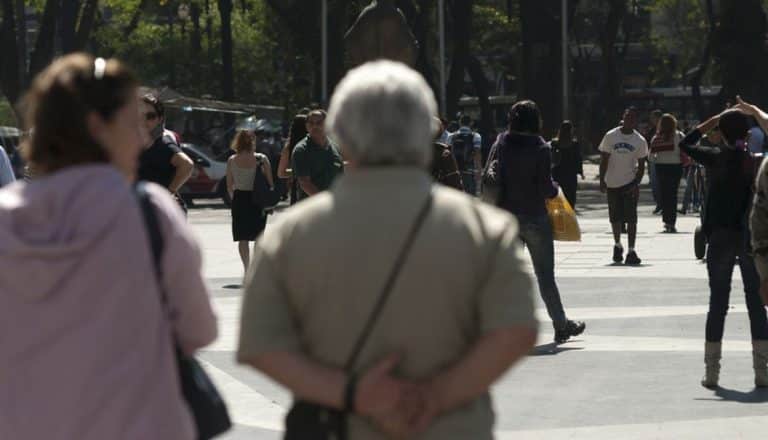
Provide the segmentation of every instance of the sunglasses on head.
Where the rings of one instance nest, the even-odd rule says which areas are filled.
[[[159,117],[158,113],[154,112],[146,112],[144,116],[146,121],[151,121],[156,119]]]

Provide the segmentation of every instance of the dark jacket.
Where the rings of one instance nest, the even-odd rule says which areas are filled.
[[[500,207],[518,216],[547,216],[545,200],[556,196],[558,192],[558,185],[552,180],[551,169],[551,147],[540,136],[526,135],[506,132],[500,136],[496,146],[498,150],[501,179],[501,186]]]
[[[571,177],[574,178],[578,175],[583,175],[583,161],[581,151],[581,145],[577,140],[573,140],[568,146],[562,146],[557,139],[553,139],[550,143],[552,148],[552,157],[553,165],[552,174],[556,181],[558,177],[565,178]]]
[[[680,142],[680,149],[687,154],[694,160],[706,167],[707,173],[707,184],[706,199],[702,216],[704,233],[709,234],[714,229],[723,228],[731,230],[742,231],[746,230],[747,222],[753,191],[753,184],[755,173],[756,161],[746,149],[739,149],[728,146],[716,147],[696,146],[702,135],[698,130],[693,130]]]

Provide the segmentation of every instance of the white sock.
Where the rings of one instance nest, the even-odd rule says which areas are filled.
[[[623,247],[621,243],[622,242],[615,242],[615,246],[616,248],[623,249]]]
[[[633,252],[635,251],[634,247],[630,247],[628,251],[629,252]]]

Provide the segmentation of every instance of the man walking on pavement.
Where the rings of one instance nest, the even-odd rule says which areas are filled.
[[[141,97],[140,105],[141,117],[149,134],[150,143],[140,156],[138,175],[139,180],[157,183],[170,191],[174,196],[182,209],[186,211],[185,205],[178,192],[191,175],[194,168],[194,163],[179,147],[175,133],[164,128],[165,122],[164,106],[160,100],[152,94],[147,94]]]
[[[322,110],[313,110],[308,115],[306,124],[308,136],[296,145],[292,154],[293,172],[298,181],[300,189],[298,198],[301,200],[316,194],[321,191],[327,190],[338,175],[343,174],[344,168],[343,160],[338,147],[326,137],[325,126],[326,112]]]
[[[607,192],[610,220],[615,243],[613,253],[613,262],[618,263],[623,262],[628,265],[639,265],[641,261],[635,250],[637,227],[637,206],[639,195],[639,185],[644,174],[645,160],[648,155],[648,145],[644,138],[636,131],[637,123],[637,111],[633,106],[624,110],[622,125],[607,132],[599,146],[601,154],[600,173],[600,187],[602,192]],[[626,259],[624,259],[621,241],[622,224],[627,224],[628,248]]]
[[[467,115],[463,115],[460,119],[460,129],[448,137],[448,143],[451,147],[461,173],[464,188],[467,193],[476,197],[479,186],[480,171],[482,170],[481,158],[482,139],[480,134],[473,131],[470,126],[472,121],[471,117]]]

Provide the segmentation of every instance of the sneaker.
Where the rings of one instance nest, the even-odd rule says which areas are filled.
[[[576,321],[568,320],[564,328],[555,331],[554,341],[559,344],[566,342],[570,338],[582,334],[586,327],[585,323],[580,321]]]
[[[688,213],[688,209],[687,208],[683,208],[678,210],[678,213],[682,215],[686,215]]]
[[[641,264],[641,260],[637,255],[635,251],[629,251],[627,255],[625,260],[625,264],[628,265],[637,265]]]
[[[616,263],[622,263],[624,259],[623,256],[623,248],[619,246],[614,246],[613,253],[613,261]]]
[[[664,233],[677,233],[677,230],[675,226],[670,224],[665,224],[664,227]]]
[[[662,208],[657,206],[653,212],[654,215],[660,215],[662,211]]]

